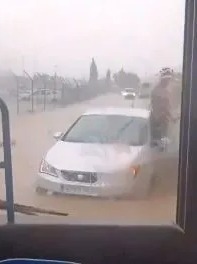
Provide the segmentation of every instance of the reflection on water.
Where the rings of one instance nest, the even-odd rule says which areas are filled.
[[[86,109],[87,105],[82,103],[74,113],[76,106],[72,106],[65,109],[47,113],[39,113],[32,115],[22,115],[17,117],[14,121],[12,133],[17,143],[13,151],[13,165],[14,177],[15,199],[18,203],[22,203],[48,209],[53,209],[69,213],[68,219],[80,219],[86,221],[90,220],[95,221],[115,221],[125,223],[131,222],[135,223],[146,222],[165,222],[172,219],[175,212],[176,200],[177,173],[178,157],[171,155],[167,158],[161,160],[163,164],[157,163],[157,169],[161,176],[154,184],[154,188],[150,196],[146,199],[136,200],[126,197],[120,199],[92,198],[80,196],[55,195],[49,194],[40,195],[36,193],[34,188],[40,162],[43,155],[55,142],[52,136],[52,133],[48,134],[49,130],[54,131],[58,130],[63,132],[66,123],[70,124]],[[99,104],[105,106],[109,100],[119,107],[125,107],[125,102],[120,95],[113,95],[104,96],[94,99],[92,103]],[[145,98],[143,101],[139,100],[139,106],[148,104]],[[1,186],[1,194],[4,195],[3,180],[1,176],[2,185]],[[161,175],[161,166],[165,169]],[[168,174],[166,168],[173,173]],[[114,160],[114,165],[119,161]],[[35,133],[29,133],[29,131],[35,131]],[[65,123],[61,121],[65,119]],[[158,161],[157,157],[154,158]]]

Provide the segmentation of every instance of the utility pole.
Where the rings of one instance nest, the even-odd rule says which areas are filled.
[[[17,88],[17,116],[19,113],[19,82],[17,76],[15,76],[16,80]]]
[[[16,86],[17,90],[16,89],[17,95],[17,99],[16,97],[17,101],[17,116],[19,113],[19,82],[18,77],[15,73],[11,71],[12,74],[16,82]]]
[[[62,88],[61,93],[61,103],[64,104],[66,99],[68,98],[65,98],[65,91],[67,83],[65,78],[63,78],[61,79],[62,83],[62,87],[60,88]]]
[[[44,76],[38,73],[37,76],[39,76],[39,77],[42,81],[43,82],[44,94],[43,107],[44,112],[46,108],[46,95],[47,83],[46,76]]]
[[[57,90],[57,65],[54,65],[54,88],[53,95],[54,93],[53,99],[56,104],[56,98],[57,100],[56,96]]]
[[[46,83],[46,79],[44,78],[43,82],[44,80],[44,112],[46,108],[46,86],[47,88]]]
[[[24,60],[24,56],[22,56],[22,72],[23,72],[25,67],[24,62],[25,64]]]
[[[31,111],[33,114],[34,110],[34,84],[33,79],[24,69],[24,74],[28,77],[31,82]]]

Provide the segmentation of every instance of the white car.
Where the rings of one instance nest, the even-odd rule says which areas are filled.
[[[125,88],[121,93],[124,98],[130,100],[131,100],[135,99],[136,95],[136,92],[134,88]]]
[[[158,158],[159,151],[152,147],[150,140],[149,111],[144,109],[128,108],[103,108],[101,109],[94,109],[87,112],[80,116],[72,126],[64,133],[59,132],[54,135],[57,141],[54,145],[46,154],[41,163],[36,184],[36,189],[38,192],[47,190],[52,192],[59,193],[77,195],[115,197],[129,195],[139,198],[146,196],[150,190],[154,173],[154,155]]]
[[[146,98],[150,97],[151,93],[151,87],[149,83],[145,83],[141,85],[139,92],[139,97],[142,98]]]
[[[31,99],[31,91],[22,91],[24,92],[20,92],[18,95],[18,99],[22,101],[23,99],[23,101],[27,101]]]

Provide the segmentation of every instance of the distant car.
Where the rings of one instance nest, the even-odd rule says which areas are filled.
[[[31,91],[22,91],[24,92],[20,92],[18,96],[18,99],[21,101],[26,101],[30,100],[31,96]]]
[[[134,88],[125,88],[121,93],[124,98],[128,100],[132,100],[135,99],[136,95],[136,92]]]
[[[143,83],[140,88],[139,93],[139,97],[144,98],[150,97],[151,92],[151,88],[149,83]]]
[[[42,95],[40,96],[49,95],[51,94],[51,91],[48,89],[42,89],[44,88],[37,90],[37,94]]]
[[[154,173],[154,161],[153,157],[155,149],[151,146],[149,120],[150,116],[149,111],[144,109],[128,108],[104,108],[100,109],[94,109],[85,113],[77,119],[71,127],[64,133],[57,132],[54,136],[58,141],[47,153],[41,162],[36,185],[36,191],[40,193],[48,191],[66,194],[91,196],[112,197],[130,195],[136,198],[146,197],[151,189],[152,181]],[[158,154],[156,151],[156,156],[158,159]]]

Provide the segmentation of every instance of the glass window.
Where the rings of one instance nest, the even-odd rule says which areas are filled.
[[[2,2],[0,13],[1,42],[0,47],[0,95],[6,102],[10,112],[13,168],[14,182],[14,198],[17,203],[69,214],[64,221],[75,221],[101,223],[107,221],[113,224],[164,223],[175,221],[176,213],[180,119],[181,105],[184,11],[185,0],[147,0],[128,0],[112,0],[100,1],[78,0],[69,1],[63,0],[39,1],[10,0]],[[0,177],[0,198],[5,199],[4,177]],[[87,146],[90,151],[82,153],[81,149]],[[100,150],[100,155],[93,155],[96,148]]]
[[[111,144],[118,142],[129,145],[142,145],[146,142],[142,134],[145,124],[149,122],[144,118],[115,115],[97,115],[91,114],[93,115],[85,115],[81,117],[63,138],[62,140],[66,142],[90,143]]]

